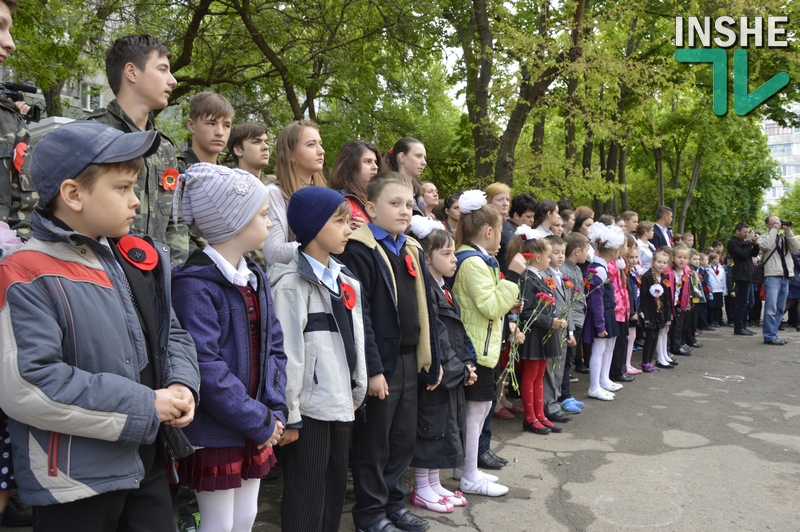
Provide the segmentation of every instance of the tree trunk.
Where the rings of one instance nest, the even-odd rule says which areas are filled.
[[[624,212],[629,210],[629,205],[626,174],[627,150],[627,140],[631,131],[629,128],[626,134],[626,145],[622,146],[621,149],[619,159],[619,164],[618,181],[622,188],[620,196],[621,204],[621,211]]]
[[[671,208],[673,213],[677,213],[677,192],[680,190],[679,185],[679,181],[681,169],[682,157],[682,153],[676,146],[676,160],[675,167],[672,178],[672,188],[674,192],[671,202]]]
[[[661,146],[653,148],[657,181],[658,207],[664,205],[665,199],[664,179],[663,170],[663,150]]]
[[[694,191],[696,187],[700,173],[701,159],[701,155],[698,149],[698,152],[695,157],[694,166],[688,191],[681,210],[679,224],[679,228],[678,232],[683,233],[688,209],[692,200]]]
[[[705,250],[705,244],[707,237],[707,226],[703,226],[697,236],[697,245],[696,249],[701,250]]]
[[[579,104],[576,94],[578,85],[578,79],[574,76],[567,79],[568,97],[569,105],[566,111],[565,122],[565,178],[569,179],[572,173],[577,170],[579,163],[577,146],[575,145],[576,129],[574,118],[574,112]]]
[[[46,88],[42,88],[42,93],[45,99],[45,112],[47,117],[62,116],[62,109],[61,92],[65,84],[66,80],[58,80],[53,84]]]
[[[531,183],[533,187],[542,187],[542,182],[541,178],[542,172],[542,166],[541,159],[543,151],[545,135],[546,115],[546,111],[542,109],[535,121],[532,139],[530,146],[534,161]]]
[[[606,161],[603,171],[606,182],[613,185],[616,181],[616,173],[620,148],[619,142],[616,140],[612,140],[610,144]],[[616,216],[618,213],[616,207],[616,194],[612,194],[610,198],[605,202],[603,212]]]

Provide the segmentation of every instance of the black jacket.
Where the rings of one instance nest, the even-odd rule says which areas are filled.
[[[465,399],[463,386],[469,377],[468,363],[475,367],[476,363],[468,343],[465,329],[460,319],[460,311],[453,297],[450,303],[440,289],[434,287],[433,294],[434,305],[438,311],[439,338],[442,356],[443,378],[441,383],[436,389],[429,391],[421,385],[418,391],[418,412],[417,435],[414,456],[410,466],[432,469],[460,467],[464,459],[466,427]],[[432,285],[436,281],[431,279]]]
[[[375,342],[365,342],[365,348],[368,376],[374,376],[383,372],[386,381],[390,381],[398,363],[401,333],[400,324],[395,298],[391,267],[382,256],[367,224],[365,224],[352,234],[344,252],[338,257],[362,284],[362,291],[370,309],[371,324]],[[434,383],[438,380],[440,361],[440,353],[436,323],[436,311],[432,304],[432,288],[428,281],[428,272],[422,249],[410,238],[405,246],[415,246],[418,251],[420,272],[424,276],[427,305],[427,316],[419,315],[420,321],[427,320],[430,338],[422,338],[424,329],[421,322],[419,350],[429,348],[431,362],[428,370],[420,370],[419,381],[427,383]]]
[[[735,236],[729,240],[727,248],[729,255],[734,263],[729,271],[729,276],[734,282],[741,281],[752,281],[753,271],[753,267],[752,258],[758,256],[759,248],[756,242],[747,242]]]

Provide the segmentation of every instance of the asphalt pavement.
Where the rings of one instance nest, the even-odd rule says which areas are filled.
[[[733,336],[731,328],[724,327],[698,337],[704,346],[688,357],[678,357],[678,368],[638,376],[617,393],[614,402],[603,402],[587,398],[588,375],[578,375],[580,382],[571,384],[574,396],[586,403],[583,412],[564,425],[563,433],[541,436],[521,431],[521,416],[514,420],[493,420],[493,450],[511,462],[496,474],[511,491],[501,498],[467,496],[469,504],[446,515],[413,508],[413,512],[430,520],[432,532],[479,530],[484,532],[651,530],[667,531],[800,530],[800,334],[792,329],[781,334],[789,343],[780,347],[764,345],[760,334],[752,337]],[[262,482],[256,531],[280,531],[279,511],[282,483],[279,479]],[[354,531],[350,510],[354,502],[352,486],[348,490],[341,531]],[[458,489],[448,470],[441,471],[444,485],[452,490]]]

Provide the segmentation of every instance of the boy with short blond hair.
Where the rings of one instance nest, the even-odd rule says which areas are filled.
[[[228,100],[220,94],[208,91],[204,91],[193,95],[189,101],[190,109],[186,127],[192,136],[189,148],[177,156],[178,162],[178,170],[183,174],[190,165],[202,162],[217,164],[219,155],[226,147],[231,131],[234,114],[234,109]]]
[[[48,133],[37,146],[32,159],[32,177],[41,198],[32,220],[34,239],[0,263],[0,405],[11,419],[9,423],[19,490],[23,501],[34,506],[34,530],[101,531],[113,529],[173,531],[172,512],[164,464],[170,456],[186,456],[192,449],[180,429],[191,423],[200,382],[194,342],[178,323],[169,300],[170,271],[168,246],[128,235],[140,202],[134,189],[146,157],[160,147],[160,134],[154,130],[127,134],[98,123],[78,120]]]

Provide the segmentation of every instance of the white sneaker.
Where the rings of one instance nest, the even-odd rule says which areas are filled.
[[[460,490],[465,493],[496,497],[504,495],[509,491],[509,488],[500,484],[493,482],[491,482],[484,478],[474,483],[470,482],[463,478],[460,481]]]
[[[623,385],[614,382],[610,382],[607,384],[601,384],[600,386],[604,389],[610,392],[615,392],[623,388]]]
[[[586,393],[589,397],[605,401],[610,401],[614,400],[614,395],[601,388],[600,388],[596,390],[590,390]]]
[[[496,482],[500,479],[498,477],[485,472],[481,470],[478,470],[479,473],[490,482]],[[453,478],[456,480],[461,480],[464,471],[460,468],[453,468]]]

